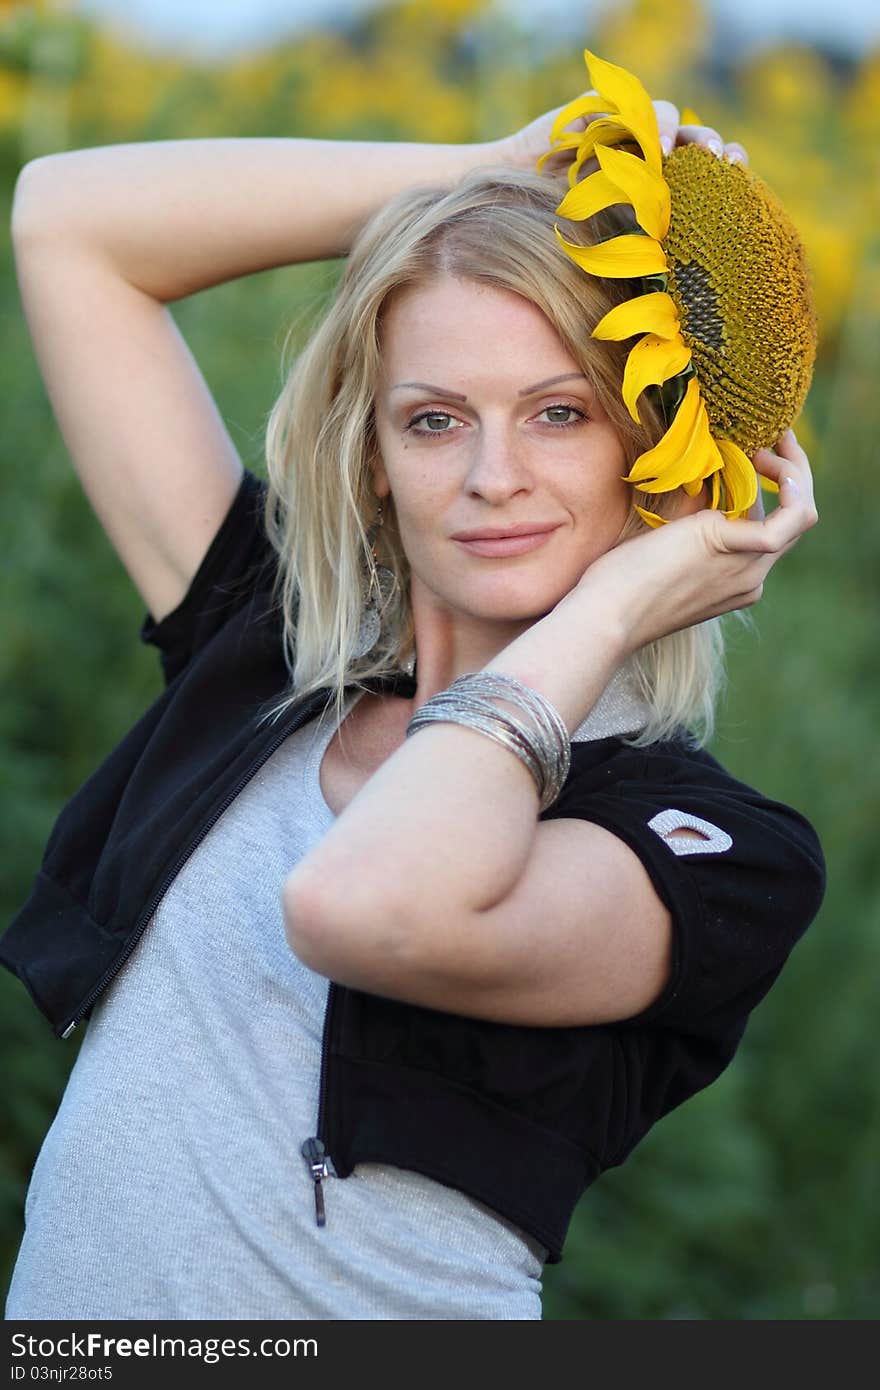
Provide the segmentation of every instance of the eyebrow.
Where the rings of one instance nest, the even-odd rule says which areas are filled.
[[[409,388],[424,390],[445,398],[467,403],[467,396],[429,383],[415,381],[394,384],[389,390]],[[521,398],[565,381],[576,379],[588,381],[582,372],[572,372],[547,379],[525,388],[518,393]]]

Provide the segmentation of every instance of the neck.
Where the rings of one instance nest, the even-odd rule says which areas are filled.
[[[648,703],[639,692],[630,667],[625,663],[614,674],[588,715],[571,735],[571,742],[586,742],[634,732],[645,726],[650,711]],[[409,700],[415,696],[417,685],[417,660],[413,657],[402,665],[402,674],[390,681],[395,693]]]
[[[572,594],[540,618],[502,623],[478,620],[472,615],[454,612],[413,577],[411,588],[414,638],[413,652],[407,661],[401,663],[399,678],[390,678],[392,692],[415,709],[440,691],[447,689],[457,675],[479,670],[492,663],[509,648],[528,640],[545,625],[554,626],[557,610],[568,604]],[[611,645],[601,673],[597,668],[581,699],[572,701],[576,707],[563,713],[572,741],[584,742],[642,730],[650,718],[650,706],[640,693],[629,655]],[[540,650],[536,671],[555,649],[552,640]],[[598,686],[601,692],[580,724],[573,723],[589,705],[589,698],[594,696]],[[604,689],[599,685],[601,680],[608,681]]]

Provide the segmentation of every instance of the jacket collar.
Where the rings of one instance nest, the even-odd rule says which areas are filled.
[[[582,743],[637,732],[646,725],[650,712],[649,705],[639,692],[632,671],[625,663],[615,673],[586,718],[572,733],[571,741]],[[402,668],[370,679],[362,683],[369,689],[377,693],[391,694],[406,699],[412,699],[418,691],[415,670],[411,673]]]

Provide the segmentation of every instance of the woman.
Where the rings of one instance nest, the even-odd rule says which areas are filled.
[[[661,499],[671,524],[635,535],[626,465],[662,426],[655,411],[636,432],[620,402],[623,351],[581,331],[623,296],[615,284],[586,278],[553,244],[557,181],[531,172],[550,135],[552,115],[503,142],[465,149],[278,141],[185,142],[77,152],[28,166],[16,197],[16,250],[25,308],[56,415],[87,493],[149,609],[140,636],[161,649],[167,689],[62,812],[33,892],[0,947],[60,1036],[91,1019],[63,1100],[34,1168],[8,1318],[539,1318],[541,1263],[558,1259],[573,1205],[586,1186],[629,1152],[658,1117],[716,1078],[822,896],[822,851],[803,817],[733,780],[688,734],[687,723],[709,719],[719,675],[717,615],[755,603],[771,565],[815,520],[809,464],[791,435],[755,462],[782,490],[771,517],[732,521],[681,488]],[[347,253],[355,243],[340,293],[269,422],[269,490],[242,466],[164,304],[203,287],[272,265]],[[364,605],[363,540],[372,543],[372,605]],[[658,103],[662,129],[675,136],[678,113]],[[678,140],[717,141],[715,132],[689,128]]]

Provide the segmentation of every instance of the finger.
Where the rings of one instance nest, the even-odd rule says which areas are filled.
[[[684,125],[679,127],[677,134],[677,143],[681,145],[693,143],[706,147],[719,157],[723,155],[724,147],[722,139],[718,131],[713,128],[697,125]]]
[[[761,521],[766,515],[763,496],[763,489],[759,486],[757,492],[756,499],[754,503],[747,513],[747,519]]]
[[[661,147],[665,155],[669,154],[675,144],[677,135],[679,129],[680,115],[678,107],[669,101],[659,100],[652,103],[656,114]]]
[[[782,546],[779,552],[779,556],[785,555],[797,545],[800,539],[799,535]],[[774,561],[775,563],[775,556]]]
[[[758,451],[755,457],[756,470],[775,480],[779,489],[777,506],[772,515],[781,508],[801,507],[807,512],[815,509],[812,480],[807,463],[800,465],[796,460],[782,458],[768,451]]]
[[[812,476],[807,457],[798,443],[793,431],[787,430],[777,442],[777,452],[767,448],[757,450],[751,458],[757,473],[776,482],[778,490],[777,505],[767,518],[757,515],[760,488],[756,502],[744,518],[733,520],[718,516],[722,530],[717,539],[724,548],[734,551],[774,552],[775,558],[789,548],[804,532],[817,523],[818,517],[813,494]]]
[[[779,437],[774,447],[775,452],[790,460],[799,462],[809,468],[808,456],[800,445],[794,430],[790,428]]]
[[[731,163],[741,163],[748,166],[749,160],[748,155],[744,147],[737,142],[727,142],[724,146],[724,158]]]
[[[805,497],[796,479],[788,472],[779,476],[779,505],[762,521],[723,519],[724,527],[720,539],[729,551],[773,554],[776,558],[818,521],[818,514],[811,498]]]
[[[788,430],[777,441],[775,450],[759,449],[753,456],[753,463],[757,472],[774,480],[778,485],[786,474],[789,479],[789,500],[794,496],[793,488],[797,490],[808,506],[814,506],[813,478],[807,455],[798,443],[793,431]]]

